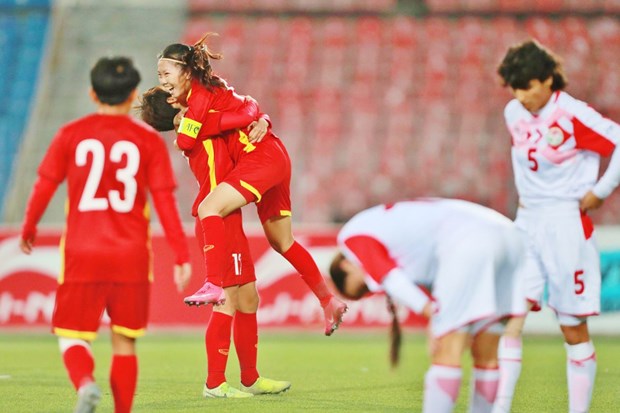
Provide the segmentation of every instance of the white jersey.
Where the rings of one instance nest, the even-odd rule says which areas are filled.
[[[431,320],[431,331],[436,337],[461,328],[473,334],[486,328],[502,317],[523,313],[525,301],[517,271],[522,260],[522,240],[512,221],[493,210],[464,201],[440,199],[427,199],[378,206],[362,211],[345,224],[338,236],[338,244],[346,258],[359,264],[366,273],[366,284],[372,292],[384,291],[398,302],[420,314],[430,298],[434,303],[435,312]],[[419,287],[427,287],[428,292]]]
[[[434,257],[436,250],[450,244],[463,233],[471,231],[480,231],[489,226],[498,226],[513,227],[512,221],[495,211],[469,202],[458,200],[429,198],[372,207],[359,213],[344,225],[338,235],[338,244],[343,250],[346,257],[362,264],[371,278],[376,282],[374,289],[378,289],[382,279],[392,267],[398,267],[404,271],[412,282],[422,285],[429,285],[433,284],[436,264]],[[381,258],[374,254],[363,254],[371,248],[368,244],[376,241],[385,248],[387,255]]]
[[[516,185],[521,205],[528,207],[555,204],[559,201],[577,205],[579,200],[591,189],[598,198],[605,198],[613,191],[620,181],[620,161],[613,158],[604,176],[597,182],[600,160],[600,156],[610,156],[620,140],[620,125],[604,117],[585,103],[574,98],[565,92],[557,91],[552,96],[548,103],[535,115],[526,110],[518,100],[514,99],[507,104],[504,114],[506,123],[512,137],[512,161]]]

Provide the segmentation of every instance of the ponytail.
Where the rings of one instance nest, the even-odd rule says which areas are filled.
[[[396,310],[396,306],[390,297],[386,295],[387,301],[387,306],[389,311],[392,316],[392,320],[390,332],[390,364],[393,369],[397,367],[399,363],[400,359],[400,351],[402,339],[402,334]]]
[[[213,36],[217,36],[217,33],[208,32],[197,42],[193,46],[188,66],[193,77],[197,79],[206,87],[211,90],[212,88],[219,87],[225,87],[226,83],[221,78],[214,74],[209,60],[221,60],[224,56],[220,53],[215,53],[209,49],[206,43],[207,39]]]

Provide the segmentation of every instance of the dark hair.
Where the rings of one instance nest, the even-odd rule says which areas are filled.
[[[213,52],[207,46],[206,41],[209,37],[218,35],[215,33],[208,32],[201,39],[192,46],[178,43],[172,44],[166,47],[158,56],[159,59],[171,59],[179,62],[179,64],[185,67],[190,71],[192,78],[199,80],[207,89],[211,90],[215,87],[225,87],[226,83],[218,76],[214,74],[210,63],[210,59],[219,60],[223,58],[222,54]]]
[[[90,75],[91,85],[100,102],[109,105],[117,105],[126,101],[132,92],[138,85],[141,79],[140,74],[133,64],[132,60],[127,57],[103,57],[98,60],[91,70]]]
[[[392,321],[390,331],[390,363],[392,368],[396,368],[398,366],[400,359],[400,351],[402,339],[402,334],[399,321],[397,314],[397,310],[396,306],[390,297],[386,295],[387,301],[388,310],[392,316]]]
[[[554,91],[565,89],[568,83],[567,77],[565,76],[562,64],[562,60],[552,52],[534,40],[529,40],[510,47],[497,70],[503,81],[503,86],[508,86],[514,89],[528,89],[530,81],[536,79],[542,82],[551,77],[554,79],[550,89]]]
[[[390,363],[393,369],[399,364],[400,358],[400,351],[402,339],[402,335],[399,321],[397,316],[396,307],[390,297],[386,294],[388,310],[392,316],[392,321],[390,331]],[[351,299],[358,299],[361,297],[351,297],[345,294],[344,289],[345,284],[348,273],[342,268],[341,264],[345,259],[344,255],[340,252],[332,259],[329,269],[329,272],[334,285],[338,291],[343,297]]]
[[[340,294],[345,298],[344,287],[345,281],[348,274],[342,269],[341,264],[345,258],[343,254],[339,252],[332,260],[329,268],[329,272],[332,279],[334,285]]]
[[[158,131],[169,131],[175,129],[174,122],[175,116],[179,113],[180,109],[176,108],[169,104],[167,100],[170,96],[168,92],[159,87],[152,87],[142,94],[139,100],[140,104],[136,108],[142,120]]]

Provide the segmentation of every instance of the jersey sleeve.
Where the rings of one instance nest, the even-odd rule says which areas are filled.
[[[583,102],[577,101],[570,104],[570,109],[573,114],[573,129],[577,148],[593,151],[603,156],[610,156],[613,151],[620,140],[620,125],[603,116],[591,107]]]
[[[343,242],[351,253],[353,253],[363,268],[377,283],[381,284],[385,276],[392,270],[397,267],[396,262],[391,258],[387,249],[378,239],[365,235],[357,235],[348,238]]]
[[[375,281],[381,285],[387,294],[416,313],[421,314],[425,306],[431,299],[428,294],[409,279],[398,266],[396,262],[391,258],[387,249],[380,241],[372,237],[364,235],[358,235],[346,239],[344,243],[351,253],[353,253],[366,272]]]
[[[38,168],[38,175],[44,177],[57,183],[61,183],[65,178],[67,174],[67,167],[69,163],[69,156],[65,142],[68,132],[63,127],[52,140],[48,149]]]
[[[257,102],[250,98],[246,98],[242,106],[237,111],[223,112],[209,112],[205,117],[205,121],[202,126],[202,133],[209,136],[218,135],[225,131],[235,129],[248,127],[247,126],[252,122],[258,118],[259,110]]]
[[[22,239],[27,240],[33,240],[36,234],[36,227],[55,192],[58,186],[59,182],[40,175],[35,183],[31,194],[26,206],[26,210],[22,227]]]
[[[180,150],[188,151],[192,149],[201,130],[206,116],[210,110],[210,102],[209,98],[199,91],[197,86],[193,86],[188,99],[188,108],[179,125],[177,132],[177,144]]]

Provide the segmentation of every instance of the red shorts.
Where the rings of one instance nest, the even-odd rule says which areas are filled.
[[[133,283],[91,282],[65,282],[57,287],[55,306],[52,321],[53,333],[62,337],[83,339],[92,342],[96,337],[104,309],[110,317],[112,331],[125,336],[133,338],[144,336],[148,321],[150,286],[150,282]]]
[[[227,243],[227,254],[222,287],[228,287],[247,284],[256,280],[254,264],[251,255],[248,241],[242,227],[242,215],[241,210],[237,210],[224,218]],[[204,245],[204,237],[199,219],[196,219],[196,224],[195,228],[196,236],[202,252]]]
[[[262,223],[275,216],[291,216],[290,186],[291,178],[291,162],[285,147],[279,139],[273,138],[257,144],[255,149],[240,156],[234,169],[223,180],[241,193],[247,201],[256,203],[259,217]]]

